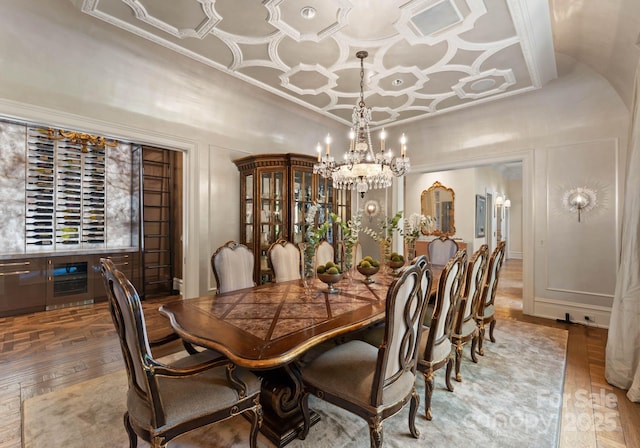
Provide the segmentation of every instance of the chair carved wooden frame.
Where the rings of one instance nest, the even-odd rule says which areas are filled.
[[[478,343],[479,331],[476,321],[477,310],[482,296],[486,277],[488,256],[489,258],[488,246],[484,243],[473,255],[467,264],[464,286],[464,291],[461,296],[459,308],[455,318],[454,327],[451,339],[455,349],[455,378],[459,383],[462,379],[460,371],[464,344],[470,340],[472,341],[470,353],[472,359],[474,363],[478,362],[476,351]]]
[[[235,241],[228,241],[214,252],[211,258],[211,265],[218,288],[216,292],[221,293],[244,288],[255,286],[253,278],[254,270],[254,255],[246,246]],[[229,262],[226,266],[222,263],[225,261]]]
[[[369,427],[371,448],[379,448],[383,443],[383,421],[399,412],[410,401],[409,422],[410,433],[417,439],[420,435],[414,423],[419,405],[419,397],[415,388],[416,363],[421,334],[421,323],[424,316],[426,300],[423,288],[430,289],[431,271],[414,264],[405,268],[400,277],[393,282],[387,293],[384,337],[379,349],[361,340],[353,340],[329,350],[302,369],[301,376],[304,387],[300,402],[304,417],[304,427],[299,436],[303,440],[308,433],[310,422],[308,398],[311,394],[351,412],[366,420]],[[337,368],[346,364],[347,368]]]
[[[498,285],[500,271],[504,260],[505,250],[505,241],[500,241],[491,256],[488,263],[486,279],[481,300],[480,300],[475,318],[479,328],[478,354],[484,355],[483,343],[485,338],[485,327],[489,323],[489,335],[491,342],[495,342],[494,329],[496,324],[495,313],[495,298]]]
[[[255,448],[259,429],[262,423],[262,409],[259,401],[260,380],[247,370],[238,368],[225,357],[210,358],[218,353],[207,351],[178,360],[168,366],[152,358],[147,337],[143,312],[137,292],[124,275],[116,269],[109,259],[101,259],[101,271],[108,297],[111,315],[119,338],[128,378],[127,409],[123,417],[131,448],[136,448],[138,435],[154,447],[163,447],[174,438],[188,431],[244,413],[251,413],[250,447]]]
[[[422,338],[421,351],[418,361],[417,369],[423,374],[425,382],[425,415],[428,420],[432,420],[431,407],[431,399],[434,387],[434,373],[446,365],[446,374],[445,379],[447,388],[450,392],[454,390],[451,380],[451,375],[453,364],[451,337],[454,320],[457,310],[462,290],[466,260],[466,250],[460,250],[444,267],[439,280],[433,313],[429,327],[423,327],[423,333],[428,334]]]

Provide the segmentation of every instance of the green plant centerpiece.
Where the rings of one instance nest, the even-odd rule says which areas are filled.
[[[315,224],[316,217],[319,207],[315,202],[309,208],[305,216],[305,238],[303,250],[304,258],[304,278],[312,278],[314,274],[313,260],[315,255],[315,252],[321,240],[326,234],[328,230],[331,226],[331,222],[328,220],[316,227]]]
[[[407,251],[408,259],[411,260],[415,257],[415,250],[416,242],[420,236],[423,229],[430,229],[433,224],[433,218],[430,216],[426,216],[417,213],[413,213],[408,218],[404,220],[404,226],[401,231]]]
[[[320,280],[328,285],[328,294],[334,294],[340,291],[334,287],[334,284],[341,280],[343,275],[342,271],[339,265],[338,265],[332,261],[328,261],[325,265],[321,265],[317,266],[316,271],[319,280]]]
[[[379,230],[377,231],[367,227],[363,230],[365,234],[369,235],[378,245],[380,249],[380,254],[381,260],[386,266],[390,260],[392,252],[392,243],[394,231],[400,233],[399,223],[402,217],[402,211],[398,211],[392,218],[384,218],[379,221]]]
[[[370,277],[378,272],[380,266],[380,262],[374,259],[370,256],[366,256],[358,263],[357,267],[356,267],[359,273],[365,276],[365,279],[362,281],[366,284],[374,283],[375,281]]]
[[[358,241],[359,232],[362,230],[362,217],[363,211],[359,208],[351,220],[345,221],[340,217],[334,213],[330,214],[332,220],[340,227],[342,235],[341,235],[344,248],[344,270],[348,272],[350,271],[353,265],[353,249]]]

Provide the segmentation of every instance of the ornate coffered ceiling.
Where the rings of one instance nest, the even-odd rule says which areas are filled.
[[[537,89],[556,76],[547,0],[263,0],[71,0],[83,12],[239,78],[346,124],[350,123],[352,110],[359,95],[359,61],[354,54],[359,50],[368,50],[369,56],[365,61],[365,101],[373,110],[372,119],[377,126],[422,118]]]

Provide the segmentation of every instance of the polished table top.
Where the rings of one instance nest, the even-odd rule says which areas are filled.
[[[197,345],[219,351],[240,366],[256,369],[269,369],[284,365],[297,358],[312,347],[324,341],[384,320],[386,293],[394,277],[379,272],[372,277],[376,283],[365,284],[358,273],[353,280],[344,278],[334,286],[340,291],[335,294],[327,294],[327,285],[315,278],[313,293],[305,297],[302,280],[279,283],[272,283],[222,294],[183,300],[162,306],[159,311],[169,318],[172,327],[182,338]],[[436,290],[440,269],[433,268],[432,294]]]

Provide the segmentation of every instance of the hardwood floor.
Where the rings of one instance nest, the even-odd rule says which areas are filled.
[[[93,305],[56,310],[15,317],[0,318],[1,333],[0,338],[0,448],[21,448],[21,404],[25,399],[87,380],[124,368],[118,341],[105,302]],[[522,268],[520,260],[507,260],[502,269],[496,308],[498,319],[510,319],[568,329],[569,335],[560,448],[617,447],[640,447],[640,404],[630,402],[626,397],[625,392],[608,385],[604,378],[604,358],[607,330],[579,325],[569,325],[522,315]],[[157,313],[157,306],[180,297],[146,300],[143,305],[151,338],[170,331],[166,320]],[[155,353],[159,356],[181,349],[178,342]]]

